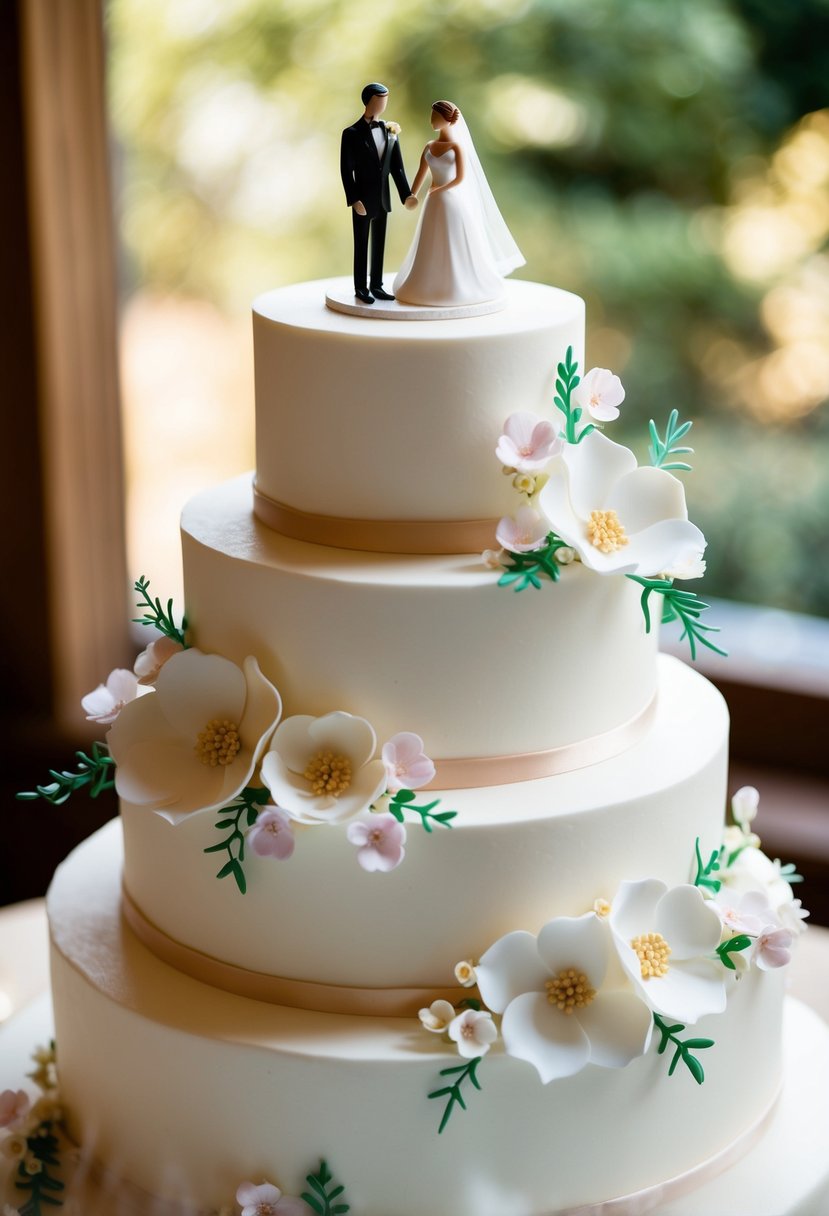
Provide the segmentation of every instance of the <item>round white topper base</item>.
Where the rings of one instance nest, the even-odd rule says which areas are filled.
[[[344,277],[329,282],[325,297],[326,306],[333,311],[359,316],[386,320],[419,321],[449,320],[486,315],[504,310],[507,302],[506,294],[494,300],[456,306],[442,305],[431,306],[404,303],[395,299],[388,301],[377,299],[374,304],[365,304],[354,295],[353,280]],[[394,276],[388,275],[389,281]]]

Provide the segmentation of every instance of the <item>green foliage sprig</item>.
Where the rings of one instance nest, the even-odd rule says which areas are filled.
[[[700,840],[697,836],[695,843],[695,854],[697,866],[697,871],[693,886],[703,887],[715,893],[719,891],[722,885],[722,881],[711,876],[719,871],[723,852],[722,848],[713,851],[708,862],[704,863],[700,849]]]
[[[482,1088],[477,1078],[476,1072],[481,1056],[471,1058],[466,1064],[451,1067],[440,1070],[440,1077],[455,1076],[455,1080],[452,1084],[429,1093],[429,1099],[448,1098],[438,1130],[439,1134],[443,1132],[457,1104],[464,1110],[467,1109],[461,1088],[464,1082],[468,1080],[479,1092]]]
[[[77,768],[73,771],[66,770],[60,771],[50,769],[49,774],[54,780],[46,784],[36,786],[35,791],[25,791],[17,793],[16,798],[22,801],[30,801],[42,798],[54,805],[62,805],[78,790],[89,786],[89,795],[94,799],[103,792],[115,787],[115,762],[110,755],[106,743],[94,742],[89,756],[82,751],[76,752]]]
[[[649,423],[649,430],[651,441],[649,448],[650,461],[653,466],[667,470],[691,471],[692,466],[684,461],[674,461],[666,463],[669,457],[689,454],[693,454],[694,448],[687,446],[679,446],[680,442],[691,430],[693,424],[690,420],[679,425],[679,414],[677,409],[672,409],[666,426],[664,439],[660,437],[653,418]]]
[[[738,934],[722,943],[717,948],[716,953],[724,966],[729,970],[736,971],[736,965],[731,957],[732,954],[742,952],[750,947],[753,939],[747,934]]]
[[[302,1200],[319,1216],[342,1216],[350,1211],[350,1205],[345,1202],[334,1202],[344,1194],[345,1186],[336,1184],[332,1174],[325,1160],[321,1160],[318,1172],[306,1175],[306,1180],[314,1193],[304,1192],[301,1196]]]
[[[696,658],[697,646],[701,644],[726,658],[728,653],[716,645],[707,635],[720,632],[719,627],[700,624],[699,617],[710,607],[693,592],[675,587],[670,579],[648,578],[628,573],[628,578],[642,586],[643,590],[640,601],[647,631],[651,631],[651,617],[649,603],[650,595],[654,592],[661,594],[663,599],[662,624],[677,620],[683,625],[680,641],[687,639],[692,659]]]
[[[19,1162],[15,1182],[16,1189],[29,1192],[29,1196],[19,1208],[19,1216],[42,1216],[44,1206],[62,1206],[63,1200],[55,1194],[64,1191],[64,1183],[50,1173],[50,1167],[59,1168],[59,1141],[54,1131],[52,1121],[42,1121],[27,1139],[27,1148],[32,1157],[42,1165],[40,1171],[32,1175],[27,1172],[23,1159]]]
[[[143,575],[134,583],[134,590],[140,597],[136,607],[147,609],[142,617],[134,618],[134,622],[153,627],[171,640],[187,648],[185,636],[187,627],[186,617],[182,617],[181,626],[176,626],[173,614],[173,600],[169,599],[165,610],[157,596],[154,600],[149,594],[150,580]]]
[[[401,789],[394,794],[388,806],[388,810],[398,822],[404,823],[404,810],[415,811],[420,816],[422,826],[428,834],[433,830],[430,821],[447,828],[452,828],[451,820],[457,816],[457,811],[446,811],[435,814],[431,812],[440,804],[440,798],[426,804],[419,805],[413,800],[417,797],[413,791],[406,789]]]
[[[588,424],[578,433],[577,428],[583,413],[581,408],[572,406],[572,394],[581,379],[577,372],[578,364],[573,357],[573,347],[568,346],[564,362],[557,365],[556,393],[554,400],[556,407],[564,414],[565,422],[564,434],[568,443],[577,444],[596,428],[592,423]]]
[[[545,576],[553,582],[558,582],[560,575],[560,565],[555,559],[555,555],[558,550],[568,547],[566,542],[551,531],[547,536],[544,546],[526,553],[518,553],[508,552],[507,556],[510,564],[499,579],[498,586],[512,586],[515,591],[521,591],[530,586],[541,590],[541,578]]]
[[[687,1028],[681,1022],[669,1026],[658,1014],[654,1013],[654,1022],[661,1036],[657,1051],[662,1055],[671,1043],[675,1049],[668,1072],[669,1076],[673,1075],[680,1060],[684,1063],[696,1082],[702,1084],[705,1076],[703,1067],[699,1059],[691,1053],[694,1051],[706,1049],[714,1045],[714,1040],[706,1038],[693,1038],[682,1041],[676,1036]]]
[[[214,826],[218,831],[229,831],[229,835],[222,840],[204,849],[205,853],[227,851],[228,859],[216,874],[218,880],[232,874],[240,893],[246,894],[247,885],[243,867],[245,855],[245,838],[242,826],[249,828],[256,822],[260,808],[268,802],[270,794],[266,788],[246,787],[235,800],[219,811],[219,818]]]

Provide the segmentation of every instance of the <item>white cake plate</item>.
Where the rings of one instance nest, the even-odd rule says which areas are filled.
[[[388,301],[377,299],[374,304],[368,305],[359,300],[354,294],[353,280],[345,277],[331,282],[325,296],[326,306],[333,311],[376,319],[408,321],[427,321],[457,319],[480,316],[502,311],[507,304],[506,295],[494,300],[460,306],[429,306],[406,304],[396,300]],[[389,283],[393,282],[394,274],[390,273],[386,278]]]
[[[760,1141],[736,1163],[686,1196],[660,1205],[652,1216],[826,1216],[829,1211],[829,1029],[811,1009],[789,997],[784,1022],[784,1064],[786,1083],[768,1126]],[[56,1216],[172,1216],[170,1205],[152,1201],[129,1186],[118,1184],[111,1175],[101,1181],[92,1179],[78,1152],[70,1148],[62,1156],[60,1175],[66,1184],[63,1207],[54,1209]],[[32,1088],[25,1075],[31,1067],[30,1053],[36,1045],[48,1042],[53,1033],[50,997],[46,994],[36,1000],[0,1028],[0,1088]],[[15,1212],[27,1196],[13,1186],[13,1166],[0,1160],[0,1206],[5,1200]]]

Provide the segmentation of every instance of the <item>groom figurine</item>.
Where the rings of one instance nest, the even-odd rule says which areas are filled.
[[[396,130],[379,119],[388,101],[388,89],[381,83],[370,83],[362,90],[361,99],[365,108],[361,119],[343,131],[341,145],[341,174],[347,201],[352,210],[354,250],[354,279],[355,295],[366,304],[373,304],[376,298],[391,301],[394,297],[383,289],[383,265],[387,215],[391,208],[389,176],[393,177],[402,203],[410,209],[418,203],[412,194],[406,176]],[[367,270],[369,234],[371,241],[370,288],[367,282]]]

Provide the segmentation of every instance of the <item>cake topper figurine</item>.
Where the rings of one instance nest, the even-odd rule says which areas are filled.
[[[386,86],[377,82],[366,84],[361,94],[364,112],[357,122],[343,130],[341,144],[341,174],[347,202],[352,211],[354,250],[354,287],[356,297],[366,304],[374,304],[375,298],[391,301],[394,297],[383,289],[383,265],[387,216],[391,208],[389,177],[393,178],[402,202],[411,209],[417,205],[417,199],[412,193],[406,176],[398,138],[399,126],[379,119],[387,104],[389,92]],[[369,235],[371,239],[370,280],[367,274]]]
[[[425,146],[411,191],[416,195],[428,172],[433,179],[409,253],[394,281],[394,296],[401,302],[414,305],[455,306],[471,305],[501,299],[504,294],[503,278],[525,261],[506,225],[494,199],[463,116],[452,102],[441,100],[432,103],[431,124],[437,136]]]

